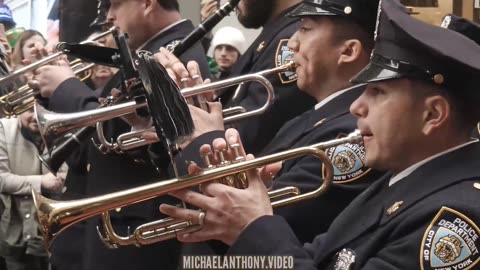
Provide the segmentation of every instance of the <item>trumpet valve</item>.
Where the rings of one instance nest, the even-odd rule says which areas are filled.
[[[230,147],[233,151],[234,155],[234,160],[231,162],[236,163],[241,162],[246,160],[246,158],[244,156],[240,155],[240,150],[239,152],[240,145],[239,143],[235,143],[235,144],[230,145]]]
[[[221,150],[216,150],[217,157],[218,157],[220,162],[219,162],[218,166],[221,167],[227,166],[227,165],[231,164],[231,162],[225,159],[225,153],[226,149],[219,149]]]
[[[218,163],[217,167],[225,167],[232,163],[231,162],[231,161],[225,159],[225,153],[226,149],[216,149],[216,154],[219,160],[219,165]],[[226,176],[220,180],[221,181],[219,182],[232,187],[235,187],[235,177],[232,175],[228,175],[230,176]]]
[[[246,189],[248,186],[248,181],[247,176],[245,172],[242,172],[235,175],[235,187],[241,189]],[[230,147],[232,150],[234,154],[234,159],[231,163],[237,163],[242,162],[246,160],[245,156],[241,155],[240,152],[240,144],[238,143],[234,143],[236,144],[231,144]]]
[[[210,151],[209,153],[205,153],[201,155],[203,161],[206,167],[205,169],[212,169],[216,167],[214,164],[213,166],[211,160],[212,154]]]

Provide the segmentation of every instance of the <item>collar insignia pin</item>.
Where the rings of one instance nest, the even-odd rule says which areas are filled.
[[[479,190],[480,190],[480,183],[474,183],[474,187]]]
[[[389,216],[393,214],[393,213],[397,211],[404,202],[402,201],[398,201],[394,203],[387,211],[387,215]]]
[[[313,127],[316,127],[322,124],[326,121],[326,118],[323,119],[314,124]]]
[[[264,49],[265,45],[265,41],[262,41],[259,45],[257,49],[257,52],[260,52]]]

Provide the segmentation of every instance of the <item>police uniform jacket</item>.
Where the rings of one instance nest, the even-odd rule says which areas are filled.
[[[279,75],[272,75],[268,77],[274,88],[275,94],[275,100],[268,110],[261,115],[238,121],[230,126],[235,128],[240,132],[243,145],[247,153],[258,155],[284,124],[288,121],[303,113],[315,105],[315,100],[299,90],[296,84],[296,75],[292,73],[283,73]],[[277,18],[266,24],[260,34],[234,66],[230,75],[232,77],[254,73],[277,67],[291,60],[293,53],[286,46],[290,37],[298,30],[298,19],[285,16],[291,11],[298,6],[296,5],[285,11]],[[232,106],[242,106],[250,110],[260,108],[266,102],[266,93],[263,87],[257,83],[245,83],[241,90],[233,91],[226,91],[219,97],[225,108]],[[223,137],[225,132],[213,131],[202,135],[195,139],[176,156],[176,166],[181,175],[187,174],[187,166],[184,161],[193,161],[199,164],[203,164],[198,152],[200,145],[209,144],[216,138]]]
[[[134,260],[136,269],[160,268],[165,269],[175,269],[179,251],[179,243],[174,240],[155,245],[149,245],[141,248],[133,247],[124,247],[114,250],[106,249],[99,239],[95,228],[99,223],[100,219],[95,218],[87,221],[86,232],[84,269],[131,269]],[[128,154],[101,154],[89,140],[83,143],[88,147],[87,156],[88,163],[84,168],[88,173],[86,191],[87,196],[99,195],[150,183],[160,180],[160,176],[155,167],[149,162],[138,162]],[[94,109],[99,106],[97,95],[76,79],[69,79],[62,83],[51,97],[49,107],[51,111],[68,112]],[[126,235],[130,228],[130,233],[139,225],[149,221],[156,220],[161,217],[158,210],[159,201],[151,200],[111,212],[113,225],[120,235]],[[185,20],[162,32],[141,49],[156,52],[161,47],[174,44],[184,38],[194,29],[191,22]],[[200,45],[196,45],[179,58],[185,63],[191,60],[196,60],[200,65],[202,73],[208,74],[208,66],[205,55]],[[122,133],[131,131],[131,127],[118,118],[104,124],[106,137],[115,138]],[[118,87],[120,79],[117,73],[109,82],[102,93],[104,97],[109,95],[112,88]],[[77,168],[78,173],[83,168]]]
[[[315,236],[326,231],[336,217],[353,199],[383,174],[369,169],[363,165],[364,147],[357,144],[352,144],[329,149],[327,153],[335,167],[335,177],[327,192],[317,198],[274,209],[274,213],[285,218],[299,240],[304,243],[313,241]],[[291,120],[285,124],[261,155],[263,156],[331,140],[348,134],[356,129],[356,119],[349,112],[350,104],[362,94],[365,85],[353,87],[338,95],[318,109],[314,108]],[[277,189],[292,186],[298,187],[302,192],[308,192],[318,188],[323,182],[323,169],[322,162],[315,157],[305,156],[283,162],[282,168],[273,179],[273,189]],[[210,242],[210,246],[215,250],[209,251],[209,246],[205,244],[197,244],[189,250],[184,249],[186,253],[200,254],[222,253],[226,251],[216,242]],[[224,135],[213,132],[203,136]],[[312,213],[316,213],[316,218],[312,220]]]
[[[230,254],[294,255],[295,261],[295,269],[453,269],[477,269],[479,258],[478,247],[480,246],[478,225],[480,221],[480,191],[473,187],[480,177],[480,160],[478,156],[480,149],[480,143],[476,142],[440,156],[426,163],[398,182],[389,187],[390,174],[385,176],[356,198],[337,218],[332,224],[327,233],[317,236],[311,244],[301,245],[283,218],[278,216],[265,216],[258,219],[248,226],[230,250]],[[312,219],[316,217],[317,213],[312,213]]]
[[[268,77],[274,87],[275,99],[274,104],[265,112],[261,115],[238,122],[233,127],[237,128],[242,136],[243,145],[249,153],[258,154],[275,135],[278,130],[289,120],[303,113],[315,104],[315,100],[298,89],[296,85],[296,75],[290,71],[279,75],[272,75]],[[289,38],[298,30],[298,19],[286,16],[296,5],[264,26],[262,32],[234,66],[230,77],[254,73],[281,66],[290,60],[293,54],[286,46]],[[220,97],[223,103],[227,103],[227,107],[233,105],[240,105],[249,110],[261,107],[266,102],[266,93],[263,87],[257,83],[246,83],[246,85],[232,97],[232,91],[227,92]]]
[[[333,184],[328,188],[328,192],[314,199],[275,209],[275,213],[282,216],[286,219],[301,242],[311,242],[315,236],[326,231],[333,220],[353,199],[383,174],[372,170],[363,165],[363,160],[365,152],[363,146],[358,144],[346,144],[327,150],[326,153],[334,167],[334,175]],[[331,140],[347,135],[356,129],[356,119],[349,111],[349,106],[363,93],[365,85],[349,88],[319,108],[315,108],[288,122],[278,133],[265,150],[262,156]],[[323,180],[323,164],[318,158],[310,156],[304,156],[283,162],[282,169],[278,172],[273,180],[273,190],[289,186],[296,186],[303,192],[311,191],[319,187]],[[311,219],[312,213],[316,213],[317,218]]]

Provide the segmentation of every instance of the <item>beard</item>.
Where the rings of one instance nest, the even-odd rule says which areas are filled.
[[[270,18],[273,12],[274,8],[276,4],[276,0],[242,0],[240,4],[243,8],[241,11],[237,9],[237,16],[240,23],[246,28],[253,29],[257,29],[265,25]]]

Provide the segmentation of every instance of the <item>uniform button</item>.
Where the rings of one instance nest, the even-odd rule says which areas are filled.
[[[31,237],[31,235],[26,235],[25,238],[25,240],[29,240]]]
[[[87,172],[90,172],[90,164],[87,164],[86,168]]]
[[[28,219],[32,216],[28,213],[26,215],[25,213],[25,218]]]
[[[121,212],[122,208],[116,208],[115,211],[117,212]]]

